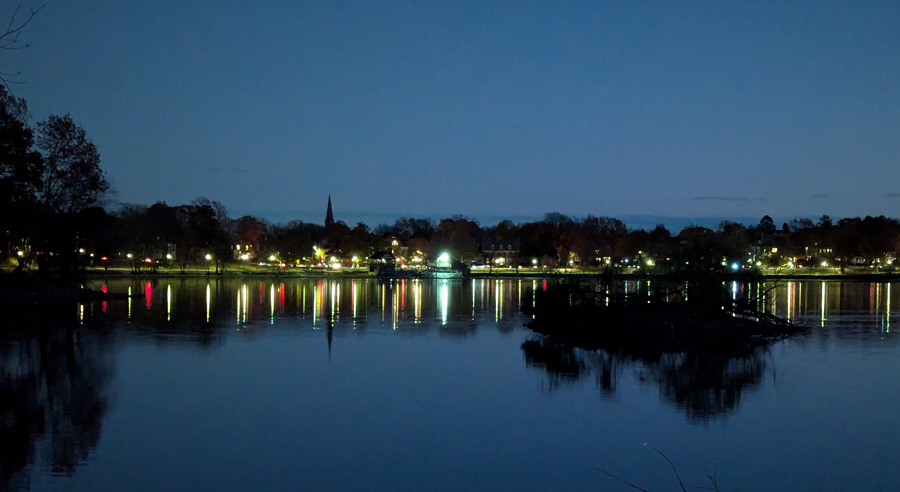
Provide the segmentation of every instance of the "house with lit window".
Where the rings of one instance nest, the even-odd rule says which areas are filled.
[[[484,240],[482,244],[482,255],[485,265],[491,265],[499,267],[514,266],[517,264],[518,258],[520,251],[520,241],[517,237],[516,239],[502,241],[488,240]]]

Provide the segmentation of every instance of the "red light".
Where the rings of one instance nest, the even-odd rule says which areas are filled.
[[[108,257],[104,256],[100,258],[102,259],[100,260],[104,261],[108,261]]]

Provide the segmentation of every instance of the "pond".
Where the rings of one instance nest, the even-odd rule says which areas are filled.
[[[0,490],[69,491],[117,490],[326,491],[542,491],[635,490],[608,473],[650,490],[680,490],[668,457],[688,488],[711,486],[706,473],[715,473],[721,490],[900,490],[900,379],[900,340],[897,336],[900,286],[890,283],[802,281],[771,284],[776,313],[812,328],[808,334],[780,341],[740,359],[705,360],[670,355],[653,364],[601,352],[572,351],[550,354],[526,350],[534,336],[523,324],[531,319],[518,309],[551,281],[530,279],[448,280],[156,278],[92,280],[87,287],[134,296],[91,304],[6,308],[0,338]],[[630,282],[629,290],[649,288],[642,282]],[[735,291],[757,288],[735,284]]]

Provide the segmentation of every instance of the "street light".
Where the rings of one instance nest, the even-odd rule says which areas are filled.
[[[207,265],[207,276],[209,273],[209,263],[211,259],[212,261],[212,255],[208,253],[205,256],[206,261],[207,259],[206,267]]]

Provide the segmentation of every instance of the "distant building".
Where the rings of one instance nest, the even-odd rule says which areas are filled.
[[[485,240],[482,244],[482,254],[485,265],[506,266],[513,266],[517,263],[520,250],[520,240],[516,239],[504,241],[491,241]]]
[[[334,225],[335,221],[333,215],[332,204],[330,195],[329,193],[328,200],[327,209],[324,227],[328,228]]]

